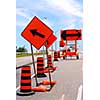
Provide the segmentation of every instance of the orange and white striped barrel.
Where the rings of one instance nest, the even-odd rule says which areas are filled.
[[[56,67],[53,67],[52,59],[51,55],[48,55],[48,64],[46,68],[48,68],[48,69],[53,71],[56,70]]]
[[[37,57],[37,77],[39,78],[43,77],[47,77],[44,73],[44,58],[42,57]]]
[[[34,91],[32,91],[31,80],[31,70],[30,66],[22,66],[21,70],[21,74],[20,87],[20,91],[16,94],[21,96],[25,96],[29,95],[34,94]]]
[[[58,61],[58,56],[57,51],[54,51],[54,61]]]
[[[58,58],[62,57],[60,55],[60,51],[58,51]]]

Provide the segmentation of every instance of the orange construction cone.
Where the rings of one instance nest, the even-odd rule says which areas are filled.
[[[42,57],[37,57],[37,76],[38,78],[47,77],[44,73],[44,69],[45,71],[44,66],[44,58]]]
[[[20,85],[20,89],[21,90],[17,91],[17,95],[22,96],[26,96],[31,95],[35,93],[36,92],[32,91],[31,82],[31,70],[30,66],[23,66],[21,69],[21,78]]]
[[[57,51],[54,51],[54,61],[58,61],[58,56]]]

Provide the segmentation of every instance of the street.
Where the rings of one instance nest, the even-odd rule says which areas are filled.
[[[82,66],[83,60],[81,59],[77,60],[60,60],[57,62],[55,63],[54,61],[54,65],[57,66],[56,72],[55,70],[52,74],[51,72],[52,80],[56,80],[56,83],[50,92],[35,92],[35,94],[34,95],[21,97],[22,96],[16,96],[16,100],[83,100],[82,95],[83,97],[82,93],[83,81],[83,76],[82,78],[83,73],[82,70]],[[20,77],[20,70],[19,68],[16,72],[16,81],[17,89],[18,89]],[[38,82],[42,81],[46,79],[48,79],[48,72],[47,74],[46,72],[47,78],[38,78]],[[33,76],[32,79],[32,87],[35,87],[35,80]],[[32,68],[32,73],[34,73],[33,69]],[[48,87],[50,86],[45,86]]]
[[[25,56],[27,57],[22,57],[16,58],[16,67],[22,66],[23,65],[28,64],[32,62],[32,56]],[[36,56],[37,58],[38,56],[35,55],[34,58],[35,62],[36,60]],[[43,57],[43,55],[39,55],[39,57],[41,57]]]

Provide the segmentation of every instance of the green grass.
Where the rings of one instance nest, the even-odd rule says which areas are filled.
[[[21,54],[16,54],[16,58],[20,57],[31,56],[31,54],[29,53],[19,53]],[[34,53],[34,55],[42,55],[44,53],[42,52],[36,52],[38,53]],[[46,53],[45,52],[45,54],[46,54]]]
[[[23,53],[19,54],[16,54],[17,59],[19,57],[31,56],[31,54],[28,54]]]
[[[42,53],[44,52],[36,52],[38,53],[34,53],[34,55],[41,55],[46,54],[46,52]]]

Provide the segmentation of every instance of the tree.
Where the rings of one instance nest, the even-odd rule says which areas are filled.
[[[16,52],[27,52],[27,48],[26,50],[25,46],[21,47],[20,46],[17,50],[16,48]]]

